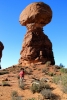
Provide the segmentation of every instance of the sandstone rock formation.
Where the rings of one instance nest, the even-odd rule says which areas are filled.
[[[2,51],[4,48],[4,46],[2,42],[0,40],[0,60],[2,57]]]
[[[2,55],[2,51],[4,48],[3,44],[0,40],[0,63],[1,61]],[[0,68],[1,70],[1,66],[0,64]]]
[[[27,32],[24,38],[24,39],[21,52],[20,51],[21,58],[19,60],[19,64],[26,65],[30,63],[44,62],[45,64],[47,61],[51,61],[52,66],[54,64],[55,64],[53,53],[52,48],[52,44],[47,35],[44,34],[43,30],[43,26],[44,26],[50,22],[52,18],[52,11],[50,7],[46,4],[42,2],[36,2],[34,3],[33,3],[29,5],[24,9],[20,15],[20,17],[19,21],[22,26],[26,26],[27,28]]]

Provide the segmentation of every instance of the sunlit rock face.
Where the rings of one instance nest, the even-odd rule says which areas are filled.
[[[43,26],[44,26],[49,23],[50,23],[50,22],[52,18],[52,11],[50,7],[48,7],[50,6],[42,2],[36,2],[34,3],[33,3],[29,5],[21,12],[20,16],[19,21],[22,26],[26,26],[27,28],[27,33],[25,35],[22,46],[22,49],[20,53],[21,56],[19,60],[19,64],[21,64],[25,66],[31,63],[35,63],[39,62],[46,63],[47,61],[51,61],[52,66],[53,65],[55,64],[54,57],[52,49],[52,44],[50,40],[46,34],[44,34],[43,30]]]

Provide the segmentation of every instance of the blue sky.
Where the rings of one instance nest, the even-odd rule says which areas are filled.
[[[19,22],[19,17],[22,10],[29,4],[33,2],[37,2],[40,1],[44,2],[50,6],[53,12],[53,14],[52,21],[44,27],[44,33],[48,36],[51,41],[53,45],[53,49],[56,65],[59,65],[61,62],[66,68],[67,66],[67,0],[27,0],[29,1],[25,0],[0,0],[0,41],[2,41],[4,45],[5,49],[4,47],[3,53],[1,65],[3,69],[18,63],[18,61],[20,57],[20,52],[22,48],[22,44],[25,33],[26,35],[26,31],[27,31],[25,26],[21,26]]]

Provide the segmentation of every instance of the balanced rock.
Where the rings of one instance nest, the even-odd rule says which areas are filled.
[[[29,5],[24,9],[20,15],[20,17],[19,21],[22,26],[23,26],[23,25],[27,27],[27,32],[24,38],[24,39],[21,52],[20,51],[21,58],[19,60],[19,64],[21,64],[25,66],[27,66],[28,64],[40,62],[44,63],[42,62],[46,63],[47,61],[51,61],[52,66],[54,64],[55,64],[53,53],[52,48],[52,44],[47,35],[44,34],[43,30],[43,26],[44,26],[50,22],[52,18],[52,11],[50,7],[46,4],[42,2],[36,2],[34,3],[33,3]]]
[[[21,25],[26,26],[27,24],[34,23],[38,23],[40,25],[41,24],[43,26],[47,24],[51,21],[52,15],[52,11],[50,7],[46,4],[42,2],[37,2],[33,3],[29,5],[24,9],[20,15],[20,17],[19,21]]]

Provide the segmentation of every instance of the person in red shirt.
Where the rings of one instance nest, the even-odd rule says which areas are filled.
[[[20,71],[19,75],[20,77],[20,85],[21,85],[24,79],[24,68],[21,68]]]

